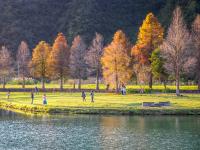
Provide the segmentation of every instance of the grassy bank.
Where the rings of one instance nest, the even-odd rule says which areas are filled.
[[[6,93],[0,93],[0,108],[6,109],[17,110],[34,113],[47,113],[51,114],[58,113],[67,113],[90,114],[131,114],[129,115],[138,114],[170,114],[175,115],[196,114],[200,114],[200,95],[196,94],[187,94],[181,97],[177,97],[172,94],[129,94],[125,96],[108,93],[104,94],[98,93],[95,94],[95,102],[91,104],[90,100],[89,93],[87,93],[86,102],[82,102],[81,95],[80,93],[47,93],[48,106],[42,106],[42,93],[35,96],[34,105],[31,105],[30,93],[11,93],[10,100],[7,100]],[[159,102],[161,101],[170,101],[172,105],[169,107],[160,107],[156,108],[148,107],[142,107],[142,102]]]

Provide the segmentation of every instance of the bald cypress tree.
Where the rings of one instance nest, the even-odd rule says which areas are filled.
[[[41,79],[42,83],[42,88],[45,89],[45,81],[48,77],[49,72],[48,67],[48,58],[51,51],[51,46],[47,43],[44,41],[40,41],[33,50],[32,57],[32,59],[30,63],[31,71],[32,76],[37,78]]]
[[[72,46],[70,50],[71,54],[70,55],[70,73],[72,78],[74,79],[78,79],[78,89],[81,89],[81,80],[86,78],[87,76],[87,67],[85,58],[86,52],[86,45],[81,36],[79,35],[75,37],[72,43]]]
[[[198,88],[200,91],[200,15],[199,13],[193,23],[192,28],[192,35],[193,41],[196,51],[196,57],[197,59],[195,73],[196,71],[196,75],[198,82]]]
[[[96,89],[99,90],[99,79],[102,71],[101,66],[102,68],[101,63],[101,59],[103,52],[103,40],[104,40],[102,35],[98,33],[96,33],[95,37],[92,42],[91,46],[90,46],[88,51],[86,55],[86,60],[88,67],[89,73],[91,74],[95,74],[96,76]]]
[[[6,81],[8,77],[12,74],[14,70],[13,65],[14,62],[8,49],[4,46],[3,45],[0,51],[0,76],[3,81],[3,87],[4,89],[6,85]]]
[[[29,67],[28,65],[30,61],[31,57],[30,51],[28,45],[25,41],[22,41],[19,46],[18,48],[17,57],[17,64],[18,72],[18,76],[22,77],[23,82],[22,84],[22,88],[25,88],[25,76],[26,78],[29,74]]]
[[[59,33],[57,36],[53,45],[52,50],[49,57],[48,56],[48,60],[49,76],[53,79],[59,79],[60,81],[60,88],[62,91],[63,87],[63,81],[68,75],[69,77],[69,65],[70,49],[67,43],[67,41],[65,37],[62,33]]]
[[[150,58],[153,51],[153,50],[157,49],[162,42],[163,40],[164,30],[158,20],[154,15],[153,13],[148,13],[142,25],[139,30],[138,37],[136,44],[133,48],[132,51],[133,57],[139,58],[137,64],[142,65],[146,65],[144,66],[150,67],[151,63]],[[151,68],[148,73],[149,75],[149,87],[152,88],[152,75]]]
[[[131,76],[131,71],[129,67],[130,63],[130,51],[129,42],[125,34],[120,30],[118,30],[114,35],[113,40],[109,45],[104,48],[104,50],[103,55],[101,59],[103,71],[103,75],[104,79],[108,85],[109,84],[111,87],[115,88],[116,92],[119,92],[119,89],[120,85],[128,83],[127,82]]]

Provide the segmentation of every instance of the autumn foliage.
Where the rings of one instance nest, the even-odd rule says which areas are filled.
[[[33,50],[32,59],[30,64],[31,70],[31,74],[32,72],[33,77],[37,78],[41,78],[42,80],[42,87],[44,90],[45,86],[45,81],[48,77],[49,72],[48,67],[48,58],[51,51],[51,46],[47,43],[45,41],[41,41]]]
[[[0,75],[3,81],[3,88],[5,88],[6,83],[6,79],[12,74],[14,69],[13,66],[13,58],[12,58],[10,53],[8,49],[4,46],[3,45],[0,51]]]
[[[19,46],[18,49],[17,56],[17,60],[18,76],[22,77],[23,81],[22,88],[25,88],[25,77],[29,76],[29,65],[28,65],[30,61],[31,57],[30,51],[28,45],[25,41],[22,41]]]
[[[115,89],[117,93],[121,87],[135,80],[142,86],[148,83],[150,88],[152,89],[153,79],[158,82],[164,83],[165,87],[169,79],[175,81],[177,86],[176,93],[180,96],[180,91],[179,89],[181,78],[190,79],[198,84],[198,88],[200,89],[200,37],[200,15],[198,15],[191,26],[191,30],[189,31],[180,7],[178,7],[174,10],[172,21],[164,40],[164,29],[152,12],[147,15],[139,29],[137,40],[135,44],[131,44],[123,31],[119,30],[115,33],[110,43],[104,47],[104,36],[97,32],[89,45],[87,45],[88,41],[86,35],[76,35],[72,43],[68,44],[67,39],[63,33],[59,33],[52,45],[49,44],[44,41],[39,42],[32,51],[32,59],[28,44],[23,41],[19,44],[17,54],[15,59],[12,59],[12,56],[9,50],[4,46],[0,49],[0,77],[3,82],[3,87],[4,87],[9,76],[16,74],[23,79],[22,87],[25,88],[25,80],[27,77],[31,77],[42,82],[42,88],[45,89],[45,82],[48,80],[60,81],[60,89],[63,90],[64,81],[68,79],[72,79],[74,83],[74,88],[76,88],[76,81],[78,85],[78,89],[81,89],[81,85],[83,81],[91,77],[89,82],[96,80],[96,90],[100,89],[99,85],[102,81],[107,85],[107,89]],[[190,71],[190,75],[186,74]],[[70,35],[69,40],[72,38]]]
[[[162,44],[164,32],[164,30],[161,25],[153,14],[154,13],[149,13],[144,20],[142,25],[139,30],[138,38],[135,47],[134,45],[131,52],[134,60],[139,69],[138,71],[140,70],[142,66],[150,67],[151,63],[150,58],[153,51],[154,50],[158,48],[160,44]],[[149,68],[149,72],[151,75],[151,72]],[[150,76],[150,80],[152,79]],[[150,85],[151,88],[152,85]],[[149,83],[151,84],[153,83]]]
[[[70,48],[71,53],[70,58],[70,73],[72,74],[70,74],[73,79],[77,79],[79,80],[78,83],[78,87],[80,90],[81,86],[81,80],[85,78],[86,78],[87,74],[87,67],[85,58],[86,52],[86,45],[81,36],[79,35],[75,37],[72,43],[71,50]]]
[[[130,63],[131,59],[129,55],[130,52],[128,51],[130,50],[129,46],[129,42],[125,34],[120,30],[118,30],[115,34],[113,38],[113,40],[108,46],[104,48],[104,52],[101,60],[102,64],[103,72],[103,76],[107,84],[116,89],[116,92],[120,91],[119,90],[120,84],[124,84],[128,82],[131,76]]]
[[[65,37],[62,33],[59,33],[53,45],[52,50],[48,58],[48,68],[49,76],[53,79],[59,79],[60,81],[60,88],[63,89],[63,79],[69,76],[69,64],[70,50]]]

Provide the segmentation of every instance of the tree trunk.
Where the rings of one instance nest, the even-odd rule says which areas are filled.
[[[179,83],[180,85],[179,81],[180,83],[179,73],[177,73],[176,78],[176,95],[179,96],[180,96],[180,90],[179,85],[180,87]]]
[[[116,73],[116,93],[120,92],[119,91],[119,90],[118,86],[119,85],[118,81],[119,83],[118,79],[118,75]]]
[[[45,87],[45,81],[43,77],[42,79],[42,88],[44,91]]]
[[[99,90],[99,70],[97,70],[96,79],[96,90]]]
[[[25,77],[23,75],[23,80],[22,87],[24,90],[25,86]]]
[[[60,77],[60,90],[63,90],[63,77]]]
[[[3,89],[5,89],[6,84],[5,77],[3,77]]]
[[[78,89],[81,89],[81,79],[79,79],[78,85]]]
[[[166,81],[163,81],[165,92],[167,88],[166,85]]]
[[[152,89],[153,80],[153,76],[151,72],[149,78],[149,88]]]
[[[75,88],[76,83],[74,79],[73,88],[74,90]]]

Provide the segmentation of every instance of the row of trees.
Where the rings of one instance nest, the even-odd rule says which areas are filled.
[[[88,74],[96,74],[97,80],[97,89],[99,89],[99,79],[101,75],[101,67],[100,58],[103,52],[103,36],[97,33],[88,51],[88,49],[84,41],[80,35],[76,36],[73,41],[71,47],[69,46],[65,37],[62,33],[59,33],[52,46],[44,41],[40,41],[33,50],[31,58],[30,50],[26,42],[23,40],[19,46],[16,58],[16,62],[12,57],[10,52],[4,45],[0,51],[0,71],[1,69],[0,75],[3,81],[3,88],[5,88],[7,78],[14,75],[17,69],[18,74],[23,80],[22,88],[25,88],[25,81],[26,77],[32,77],[36,79],[40,79],[42,84],[42,88],[45,88],[45,82],[47,79],[54,80],[60,80],[60,89],[64,89],[63,88],[64,79],[69,78],[78,79],[78,88],[81,89],[81,79],[86,79]],[[75,89],[75,82],[74,87]]]
[[[102,57],[103,73],[104,77],[108,83],[115,83],[115,87],[118,92],[120,86],[128,81],[135,76],[137,77],[137,81],[141,84],[145,83],[149,83],[149,87],[152,88],[153,78],[160,81],[164,83],[166,88],[166,83],[169,77],[172,77],[176,82],[176,94],[180,96],[180,92],[179,88],[180,84],[180,79],[181,75],[189,73],[194,72],[198,81],[198,87],[200,90],[200,15],[197,16],[191,27],[191,32],[187,27],[184,21],[182,13],[180,7],[177,7],[174,11],[172,21],[168,29],[166,37],[164,39],[164,29],[153,14],[149,13],[143,23],[139,30],[137,42],[132,48],[128,40],[125,35],[122,31],[117,31],[114,36],[113,41],[104,49],[104,53]]]
[[[97,83],[96,89],[99,89],[99,79],[102,74],[107,85],[113,88],[118,92],[120,87],[135,77],[136,77],[139,84],[149,83],[149,87],[152,89],[153,79],[161,81],[165,86],[169,76],[174,77],[177,87],[177,95],[180,95],[179,88],[181,74],[191,71],[195,71],[198,79],[198,85],[200,90],[200,19],[200,15],[197,16],[191,27],[191,31],[188,30],[182,15],[181,9],[179,7],[174,11],[172,21],[165,38],[164,35],[164,30],[156,17],[151,13],[148,14],[140,27],[136,44],[132,45],[122,30],[118,30],[114,35],[113,39],[109,45],[105,46],[103,36],[97,33],[91,44],[88,48],[80,35],[76,36],[73,41],[71,47],[69,46],[65,37],[62,33],[59,33],[52,46],[44,41],[42,41],[34,48],[31,56],[30,51],[26,42],[22,41],[18,49],[16,61],[18,73],[24,80],[23,89],[25,86],[25,77],[32,76],[32,77],[41,79],[43,87],[45,89],[45,80],[47,79],[60,80],[60,88],[63,89],[63,82],[65,78],[79,79],[78,88],[81,88],[81,79],[86,79],[88,75],[96,75]],[[0,62],[1,76],[3,78],[5,88],[6,77],[13,72],[13,60],[7,48],[3,46],[0,52]]]

